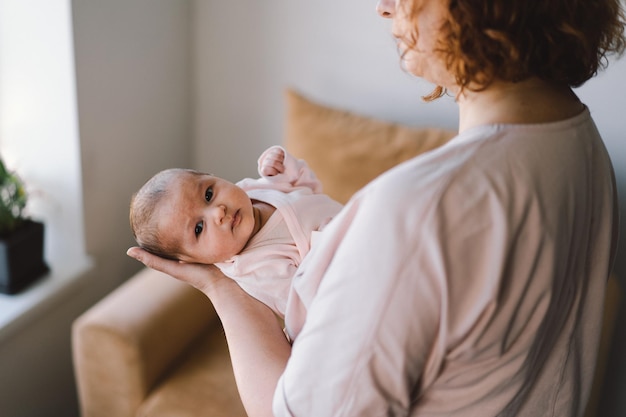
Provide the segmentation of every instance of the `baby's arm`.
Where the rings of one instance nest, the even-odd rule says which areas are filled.
[[[322,188],[321,184],[314,173],[304,160],[296,158],[280,146],[272,146],[261,155],[258,160],[258,169],[260,176],[275,186],[282,185],[281,190],[287,192],[294,188],[301,187],[306,187],[310,189],[315,193],[322,193]]]

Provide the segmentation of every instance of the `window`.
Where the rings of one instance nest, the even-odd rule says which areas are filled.
[[[80,154],[77,116],[70,0],[0,0],[0,153],[9,168],[16,171],[24,180],[30,195],[28,210],[31,216],[45,223],[45,257],[51,269],[49,276],[31,289],[16,296],[0,296],[0,331],[39,306],[48,302],[67,288],[89,267],[90,262],[85,253],[83,223]]]

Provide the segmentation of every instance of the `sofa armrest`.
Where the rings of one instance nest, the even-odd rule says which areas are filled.
[[[189,345],[201,334],[219,323],[215,312],[209,300],[197,290],[162,273],[145,268],[75,320],[72,330],[73,357],[82,417],[111,416],[122,417],[135,415],[136,410],[158,379]]]

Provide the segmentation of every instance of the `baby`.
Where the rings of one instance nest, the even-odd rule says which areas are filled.
[[[169,169],[160,172],[150,179],[132,198],[130,208],[130,223],[135,239],[140,246],[153,253],[168,258],[193,263],[215,264],[224,274],[237,281],[244,290],[267,305],[283,318],[293,275],[301,261],[310,249],[312,238],[342,209],[342,205],[321,192],[321,184],[305,162],[296,159],[279,146],[273,146],[265,151],[258,160],[259,179],[245,179],[235,184],[212,175],[188,169]]]

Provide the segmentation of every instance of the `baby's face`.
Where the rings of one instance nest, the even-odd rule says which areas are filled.
[[[178,258],[184,262],[209,263],[223,262],[238,254],[245,247],[255,228],[255,220],[251,200],[241,188],[230,182],[214,176],[185,173],[173,180],[167,195],[157,208],[158,226],[162,236],[171,237],[179,248]]]

